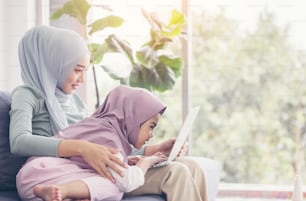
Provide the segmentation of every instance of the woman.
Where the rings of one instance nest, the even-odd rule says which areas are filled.
[[[51,139],[50,136],[69,125],[82,120],[86,115],[84,104],[77,94],[73,93],[78,86],[84,81],[84,74],[89,65],[90,54],[88,50],[85,42],[77,33],[67,30],[44,26],[39,26],[28,31],[22,39],[19,45],[19,59],[21,67],[21,75],[25,85],[16,88],[12,93],[10,133],[10,140],[11,152],[15,154],[27,156],[48,156],[63,157],[80,156],[101,175],[113,180],[111,175],[106,166],[120,172],[115,164],[125,165],[120,161],[112,154],[117,153],[114,149],[94,144],[81,140],[69,140]],[[61,91],[59,86],[63,86]]]
[[[85,118],[86,114],[82,100],[74,93],[78,86],[84,82],[84,77],[89,64],[89,52],[86,44],[78,34],[72,31],[45,26],[37,26],[27,32],[20,42],[19,49],[19,57],[24,85],[16,88],[12,94],[10,133],[10,139],[11,151],[16,154],[30,156],[76,157],[80,157],[91,167],[97,171],[100,175],[109,178],[112,182],[116,182],[108,167],[121,174],[120,167],[126,167],[126,165],[114,155],[119,151],[113,148],[92,143],[82,140],[49,138],[61,130]],[[184,201],[188,199],[200,201],[207,200],[204,173],[196,163],[189,159],[183,158],[178,162],[174,162],[165,167],[150,169],[145,176],[145,184],[127,195],[158,194],[166,194],[168,201]],[[161,143],[144,147],[138,153],[148,156],[158,152],[168,155],[175,140],[171,139]]]

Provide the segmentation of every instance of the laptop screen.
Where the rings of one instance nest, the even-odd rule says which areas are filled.
[[[172,149],[169,155],[167,162],[169,162],[175,159],[185,142],[187,138],[187,137],[192,130],[193,124],[196,118],[200,108],[200,106],[195,106],[197,107],[192,108],[185,119],[181,129],[180,130]]]

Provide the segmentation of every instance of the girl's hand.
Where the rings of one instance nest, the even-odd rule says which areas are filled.
[[[136,165],[137,166],[142,169],[143,173],[145,174],[149,168],[153,166],[155,164],[161,161],[163,161],[167,160],[167,155],[166,157],[163,153],[159,152],[153,155],[140,158]]]
[[[158,144],[156,144],[148,145],[145,149],[145,156],[149,156],[153,155],[158,152],[160,152],[167,156],[169,156],[169,155],[174,144],[176,140],[175,138],[172,138]],[[182,156],[186,154],[188,146],[187,147],[187,143],[185,143],[182,147],[178,155],[178,156]]]
[[[139,155],[135,155],[137,156],[129,156],[127,157],[128,161],[128,164],[132,166],[132,165],[136,165],[139,160],[145,156]]]
[[[177,156],[179,157],[182,156],[186,155],[186,154],[188,150],[188,144],[189,143],[185,142],[182,147]]]
[[[159,144],[159,149],[157,151],[162,153],[168,156],[169,156],[169,155],[174,144],[176,139],[172,138],[172,139],[167,140]],[[184,143],[181,149],[178,154],[178,156],[184,156],[186,153],[188,149],[188,144],[186,143],[188,142]]]
[[[167,160],[168,157],[162,153],[160,152],[155,153],[154,155],[146,157],[144,157],[144,161],[145,159],[148,163],[150,167],[157,163],[159,163],[159,162]]]
[[[119,168],[118,169],[118,165],[125,168],[127,167],[125,163],[118,158],[118,157],[114,155],[116,154],[120,151],[119,150],[101,145],[88,142],[85,141],[86,145],[86,147],[85,145],[81,154],[82,158],[94,169],[102,176],[105,177],[109,179],[113,182],[115,182],[115,180],[108,168],[110,168],[116,172],[120,175],[123,176],[123,175]]]
[[[169,156],[169,155],[174,144],[176,139],[174,138],[170,138],[172,139],[169,139],[161,143],[157,144],[157,148],[156,152],[160,152],[167,156]]]

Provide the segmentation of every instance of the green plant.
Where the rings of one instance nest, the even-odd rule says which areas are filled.
[[[181,57],[174,54],[168,47],[169,44],[174,42],[176,38],[182,37],[182,31],[185,21],[184,15],[173,9],[171,18],[168,23],[164,23],[155,15],[142,10],[143,15],[150,25],[150,40],[146,42],[137,50],[133,50],[128,42],[119,38],[119,37],[114,34],[110,35],[101,43],[90,42],[90,37],[109,27],[120,27],[124,21],[122,17],[111,15],[100,18],[89,24],[87,20],[87,16],[91,8],[97,5],[91,5],[85,0],[70,0],[63,5],[63,7],[54,12],[50,18],[52,20],[57,20],[63,15],[68,15],[78,20],[80,24],[84,28],[84,32],[83,36],[87,39],[89,48],[91,52],[91,64],[96,65],[100,65],[113,79],[118,80],[123,84],[146,88],[152,91],[159,91],[161,92],[172,89],[175,83],[176,78],[180,76],[183,63],[183,61]],[[132,68],[128,77],[122,77],[115,73],[113,69],[107,66],[102,66],[101,62],[105,54],[110,53],[111,52],[119,52],[126,55],[131,64]],[[109,8],[103,7],[106,11]],[[98,92],[97,87],[95,92]]]
[[[174,39],[182,35],[182,30],[185,20],[183,15],[179,12],[175,10],[172,11],[172,16],[170,20],[167,24],[162,23],[155,15],[146,12],[142,10],[143,15],[151,25],[150,34],[150,40],[144,44],[134,53],[128,42],[121,40],[115,35],[111,35],[105,40],[111,51],[120,52],[126,55],[133,67],[130,73],[129,77],[121,77],[113,73],[111,69],[106,66],[102,66],[106,72],[108,72],[113,78],[121,81],[121,83],[129,84],[131,86],[136,86],[146,88],[152,91],[156,90],[161,92],[172,89],[175,83],[176,78],[180,76],[183,62],[181,57],[173,54],[167,46],[174,41]],[[167,53],[163,50],[167,48]]]

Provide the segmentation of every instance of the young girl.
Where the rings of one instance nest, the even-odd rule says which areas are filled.
[[[24,200],[35,200],[36,196],[47,201],[59,201],[67,198],[78,199],[105,200],[121,200],[123,192],[129,192],[144,184],[144,175],[152,165],[166,158],[163,154],[159,153],[152,156],[140,158],[136,165],[121,169],[124,175],[123,178],[113,171],[113,176],[117,179],[115,184],[102,177],[95,171],[80,157],[63,158],[35,157],[30,158],[17,175],[17,185],[20,197]],[[143,89],[123,86],[118,86],[109,93],[104,102],[95,112],[93,115],[59,132],[55,137],[66,139],[80,139],[99,144],[119,149],[121,151],[118,155],[124,162],[128,162],[127,157],[131,154],[132,146],[139,149],[153,136],[153,130],[157,125],[161,115],[166,108],[157,98],[147,91]],[[34,186],[34,195],[32,190]]]

